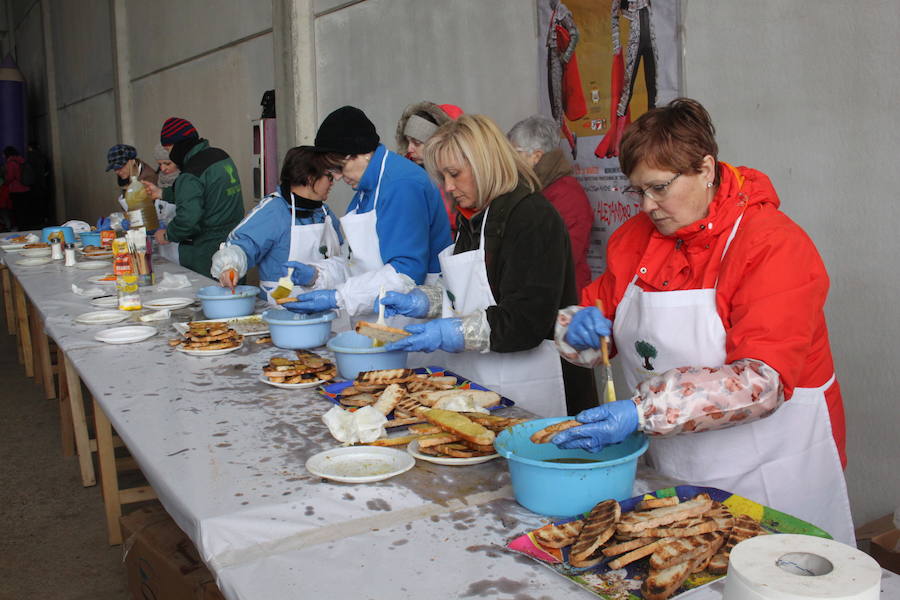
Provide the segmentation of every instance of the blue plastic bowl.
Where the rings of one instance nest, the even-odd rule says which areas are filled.
[[[52,227],[46,227],[41,230],[41,242],[48,242],[49,235],[56,232],[62,232],[65,243],[75,243],[75,237],[73,229],[68,226],[54,226]]]
[[[197,293],[197,297],[201,302],[201,308],[207,319],[232,318],[253,314],[259,290],[258,286],[242,285],[237,286],[233,295],[230,289],[214,285],[201,288]]]
[[[533,444],[529,437],[536,431],[546,426],[570,418],[562,417],[532,420],[509,428],[500,433],[494,443],[497,452],[507,459],[514,495],[518,503],[536,513],[548,516],[575,516],[590,510],[598,502],[611,498],[620,501],[631,497],[638,459],[648,449],[649,443],[643,433],[634,433],[620,443],[608,446],[598,453],[591,453],[580,449],[563,450],[552,444]],[[546,462],[555,459],[585,459],[599,462],[571,463]]]
[[[279,308],[273,308],[262,313],[261,317],[264,322],[268,323],[272,342],[277,347],[287,349],[308,349],[323,346],[331,333],[331,325],[337,314],[331,311],[308,314],[300,314]]]
[[[89,232],[83,232],[79,234],[80,241],[82,242],[83,246],[90,246],[101,247],[101,232],[97,231],[91,231]]]
[[[337,368],[342,378],[350,380],[355,379],[358,373],[362,371],[405,368],[407,359],[407,352],[403,351],[386,352],[383,347],[373,347],[371,338],[358,334],[353,331],[347,331],[337,335],[327,342],[327,347],[334,355]]]

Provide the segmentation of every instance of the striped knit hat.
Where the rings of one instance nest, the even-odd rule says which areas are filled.
[[[170,117],[164,122],[160,136],[160,144],[164,146],[168,145],[172,145],[182,140],[192,138],[198,138],[199,135],[195,127],[186,119],[175,117]]]

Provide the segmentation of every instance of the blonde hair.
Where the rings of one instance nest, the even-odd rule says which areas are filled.
[[[476,207],[480,209],[495,198],[513,191],[522,180],[533,192],[542,189],[539,180],[531,168],[515,150],[496,124],[484,115],[466,114],[441,126],[428,140],[424,148],[424,165],[431,177],[439,183],[443,184],[443,175],[438,164],[448,160],[460,163],[468,163],[472,170],[477,194]]]

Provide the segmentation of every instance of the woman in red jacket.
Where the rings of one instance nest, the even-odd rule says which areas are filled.
[[[855,543],[843,471],[845,442],[842,398],[835,376],[823,309],[829,284],[823,263],[809,236],[780,210],[778,197],[768,177],[759,171],[718,161],[713,126],[706,110],[694,100],[680,99],[644,114],[624,132],[619,162],[631,185],[623,192],[641,203],[642,213],[624,223],[609,240],[607,270],[582,293],[583,308],[570,307],[560,313],[555,338],[563,356],[579,365],[598,363],[600,337],[612,334],[632,397],[585,411],[576,417],[584,424],[557,435],[553,440],[559,446],[596,450],[639,429],[651,437],[650,458],[657,469],[677,481],[725,489],[815,524],[845,543]],[[600,299],[606,315],[593,306]]]

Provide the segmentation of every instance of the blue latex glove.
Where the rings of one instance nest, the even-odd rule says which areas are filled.
[[[282,265],[286,268],[293,267],[294,271],[292,272],[291,279],[295,285],[306,286],[311,284],[316,276],[316,269],[313,267],[305,263],[292,261],[288,261]]]
[[[100,217],[97,222],[97,231],[110,230],[110,219],[107,217]]]
[[[413,335],[384,346],[387,351],[401,350],[415,352],[432,352],[438,349],[455,353],[463,351],[465,346],[461,318],[443,318],[434,320],[421,324],[410,325],[404,328]]]
[[[386,293],[381,301],[385,308],[384,313],[385,317],[389,317],[397,315],[402,315],[415,318],[424,318],[428,315],[429,303],[428,296],[423,292],[417,289],[413,289],[410,293],[400,293],[391,291]],[[373,311],[376,315],[379,311],[379,299],[376,296]]]
[[[297,302],[286,303],[282,305],[285,309],[298,313],[313,313],[325,311],[337,308],[336,294],[336,290],[317,290],[305,293],[300,295]]]
[[[569,344],[579,351],[588,348],[600,349],[601,344],[601,338],[610,335],[612,322],[604,317],[597,307],[584,307],[573,316],[564,339]]]
[[[585,424],[580,426],[565,430],[555,435],[551,441],[561,449],[574,449],[578,448],[593,452],[598,452],[608,445],[621,442],[638,427],[638,414],[636,405],[631,399],[608,403],[583,411],[576,416],[576,420]]]
[[[130,223],[128,219],[124,219],[120,222],[123,231],[128,231],[130,227]]]

